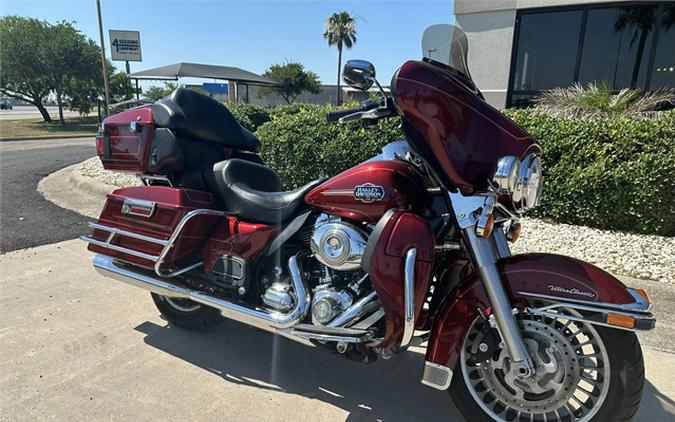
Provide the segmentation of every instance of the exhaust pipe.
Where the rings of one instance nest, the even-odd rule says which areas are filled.
[[[296,305],[287,313],[270,312],[251,308],[221,299],[212,294],[183,287],[152,275],[137,273],[115,263],[112,258],[101,255],[95,255],[93,262],[95,270],[103,275],[149,291],[164,296],[188,299],[220,310],[225,317],[234,320],[268,331],[285,330],[299,323],[307,313],[310,303],[310,298],[301,275],[296,256],[291,257],[288,262],[288,267],[294,290],[296,294]]]

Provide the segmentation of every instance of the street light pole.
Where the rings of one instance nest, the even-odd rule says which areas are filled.
[[[103,74],[105,95],[105,115],[107,116],[109,112],[108,108],[110,103],[109,83],[108,78],[107,65],[105,55],[105,51],[103,31],[101,12],[100,0],[96,0],[97,8],[98,20],[99,32],[101,48],[101,58]]]

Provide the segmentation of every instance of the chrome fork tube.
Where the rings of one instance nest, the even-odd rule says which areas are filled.
[[[494,228],[493,233],[489,239],[478,238],[472,226],[463,230],[465,238],[491,305],[497,328],[500,334],[511,359],[517,367],[517,373],[522,376],[526,376],[531,373],[533,366],[521,335],[519,326],[513,313],[509,299],[496,266],[497,256],[506,252],[498,246],[500,241],[493,236],[498,236],[502,229],[498,227]]]

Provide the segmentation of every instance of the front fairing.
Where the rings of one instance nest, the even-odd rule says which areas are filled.
[[[397,73],[392,84],[392,90],[397,108],[402,115],[406,134],[413,149],[425,159],[441,183],[451,190],[459,189],[466,194],[486,190],[496,168],[499,158],[509,155],[521,158],[530,153],[540,154],[541,150],[537,142],[515,123],[484,101],[472,82],[464,74],[446,66],[426,60],[406,62]]]

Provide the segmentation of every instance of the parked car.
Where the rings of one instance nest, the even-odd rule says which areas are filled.
[[[9,101],[3,100],[4,101],[0,101],[0,109],[5,110],[9,110],[13,109],[13,107],[11,103]]]

